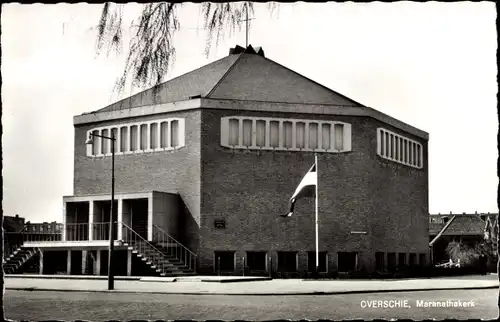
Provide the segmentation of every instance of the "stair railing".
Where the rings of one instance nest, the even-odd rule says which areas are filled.
[[[125,243],[129,243],[133,246],[136,247],[138,252],[147,257],[147,260],[152,262],[156,267],[156,269],[160,269],[164,274],[166,271],[167,265],[163,259],[166,259],[166,255],[144,238],[141,236],[130,227],[124,223],[120,223],[124,229],[122,231],[122,238]],[[155,253],[156,256],[151,256],[150,253],[151,251]]]
[[[153,225],[153,240],[158,243],[163,245],[162,246],[167,249],[166,254],[167,256],[175,258],[185,265],[189,270],[195,271],[196,259],[197,255],[179,242],[174,238],[167,233],[162,229],[156,225]],[[174,247],[171,247],[173,243]]]
[[[24,239],[23,232],[25,232],[27,228],[26,224],[21,231],[17,232],[4,232],[4,242],[3,240],[4,246],[4,264],[8,258],[19,248],[21,247],[24,242]]]
[[[66,241],[85,241],[89,240],[89,223],[66,223],[65,227],[66,231]]]
[[[12,255],[18,249],[26,242],[48,241],[61,240],[62,234],[59,232],[32,231],[31,228],[36,228],[40,226],[38,225],[26,224],[23,229],[18,232],[4,232],[4,261]]]

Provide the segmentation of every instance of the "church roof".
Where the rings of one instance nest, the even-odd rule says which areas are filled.
[[[231,48],[229,55],[223,58],[192,71],[158,85],[155,91],[151,88],[112,104],[95,112],[107,112],[135,107],[168,103],[196,98],[204,98],[225,99],[288,103],[317,104],[364,107],[362,105],[295,72],[265,57],[263,49],[259,47],[253,47],[251,45],[246,48],[238,46]]]

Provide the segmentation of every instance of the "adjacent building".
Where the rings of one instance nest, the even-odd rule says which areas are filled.
[[[481,213],[474,213],[470,214],[466,213],[458,214],[453,214],[451,211],[450,214],[431,214],[429,217],[429,236],[430,240],[429,245],[431,252],[431,256],[433,263],[438,263],[448,261],[449,257],[446,250],[449,243],[453,241],[459,242],[470,247],[480,244],[492,237],[496,237],[495,233],[495,224],[499,214]]]

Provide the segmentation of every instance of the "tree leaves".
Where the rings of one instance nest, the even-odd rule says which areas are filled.
[[[179,30],[180,24],[176,9],[183,3],[159,2],[144,4],[137,24],[131,23],[132,34],[122,75],[117,79],[114,90],[120,94],[128,83],[139,88],[147,88],[152,87],[156,93],[175,60],[176,49],[173,40],[174,33]],[[204,27],[208,32],[205,49],[205,53],[208,57],[215,37],[215,45],[216,47],[227,29],[231,34],[237,26],[241,28],[248,10],[249,17],[254,14],[253,3],[248,2],[215,3],[207,2],[201,4],[201,11],[204,21]],[[123,33],[123,11],[124,5],[106,2],[103,7],[97,27],[96,51],[98,55],[105,49],[108,55],[112,50],[118,54],[122,51]],[[267,5],[272,14],[277,7],[276,3],[271,2]]]

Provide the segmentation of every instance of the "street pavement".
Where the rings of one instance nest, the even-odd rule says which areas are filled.
[[[417,279],[379,280],[318,280],[280,279],[261,281],[249,281],[229,283],[216,283],[217,278],[213,277],[211,283],[202,281],[202,277],[185,278],[180,281],[170,278],[162,278],[138,280],[123,280],[119,279],[115,281],[115,292],[174,294],[187,294],[198,295],[202,294],[237,295],[280,295],[333,294],[410,291],[460,289],[472,289],[499,288],[498,275],[494,274],[486,275]],[[84,280],[80,279],[20,278],[5,277],[5,286],[7,290],[43,290],[68,291],[107,292],[107,281],[103,279]],[[224,277],[218,280],[227,281]]]
[[[262,296],[242,295],[238,296],[224,295],[194,295],[152,294],[148,293],[138,294],[96,292],[19,291],[7,290],[4,297],[4,306],[7,318],[15,320],[83,320],[96,321],[117,320],[121,321],[142,320],[245,320],[254,321],[271,320],[330,319],[334,320],[351,319],[410,319],[414,320],[433,319],[495,319],[498,315],[497,303],[498,289],[483,289],[481,290],[456,290],[384,293],[329,295],[286,295]],[[429,303],[440,303],[448,300],[463,303],[468,303],[467,307],[418,307],[418,301]],[[407,306],[372,307],[379,301],[393,301],[407,302]],[[166,283],[171,286],[176,283]]]

